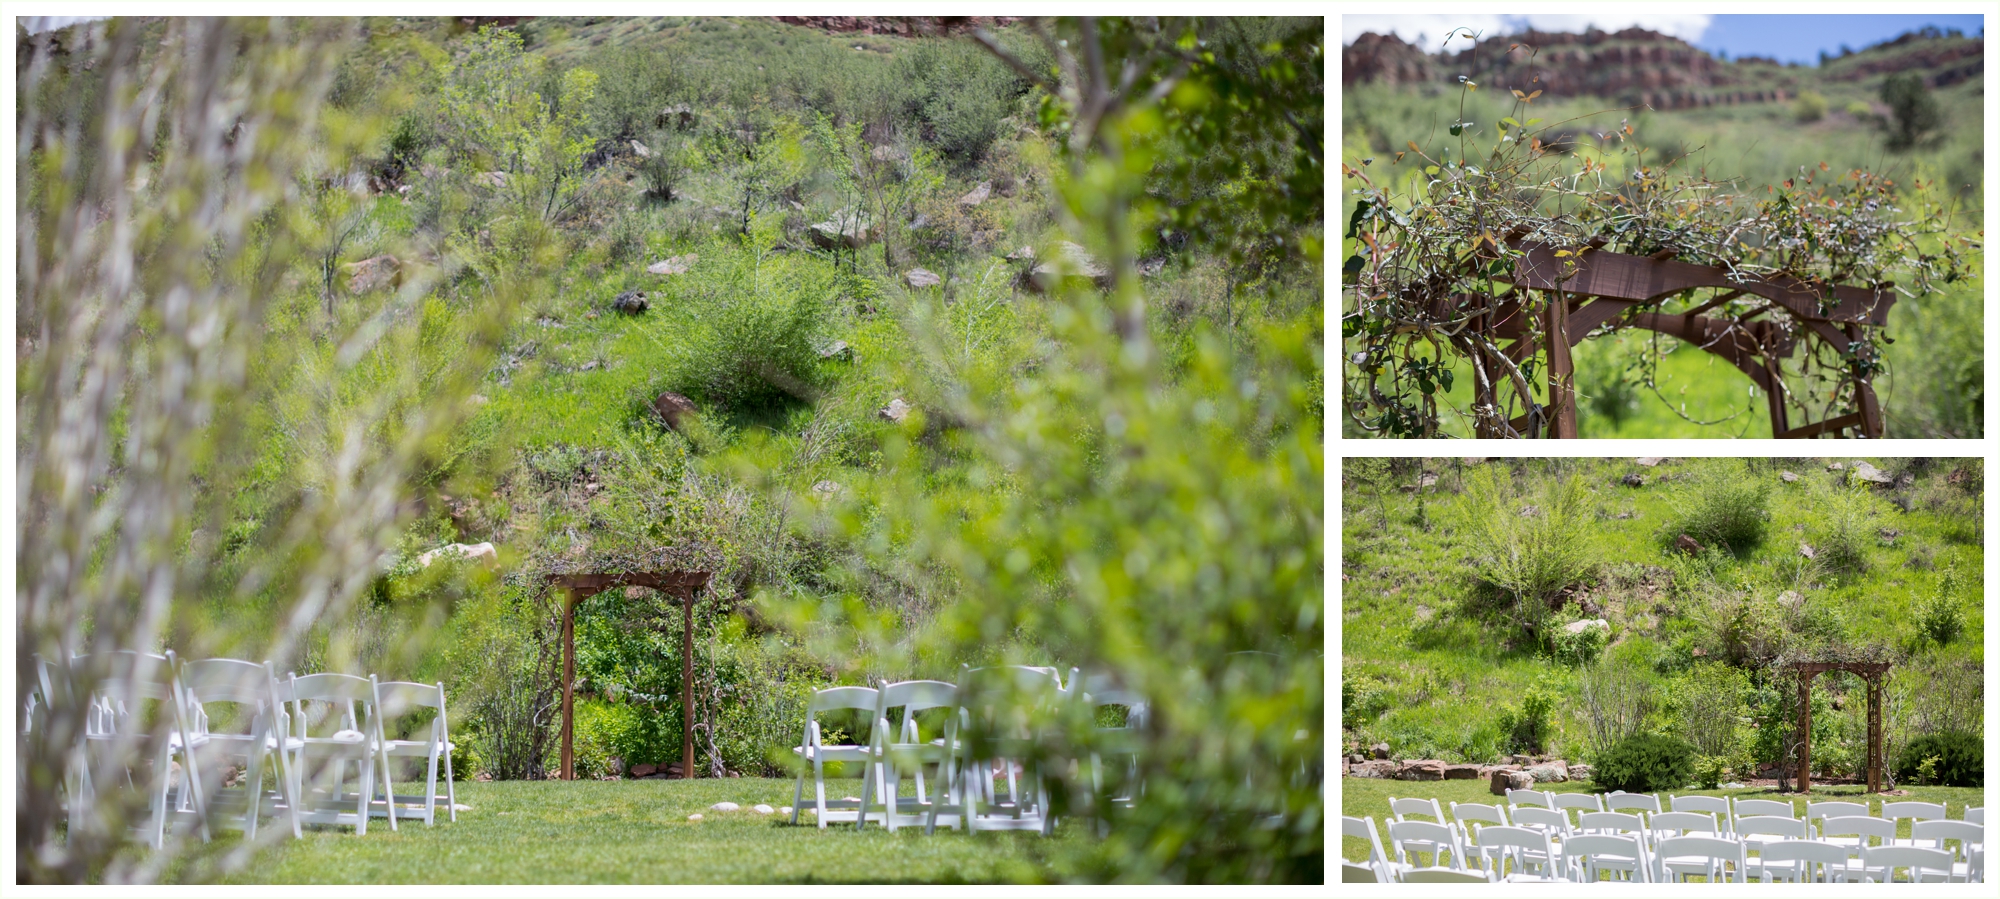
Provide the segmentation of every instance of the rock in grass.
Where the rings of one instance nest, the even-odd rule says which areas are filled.
[[[659,769],[657,765],[649,763],[643,763],[632,766],[631,775],[636,778],[640,778],[647,777],[657,772]]]
[[[774,814],[776,810],[767,804],[756,804],[751,810],[761,815],[769,815]]]
[[[697,813],[688,816],[688,820],[691,822],[700,822],[704,820],[704,815]]]
[[[971,191],[959,198],[958,203],[965,206],[975,206],[979,205],[989,198],[992,192],[992,183],[988,181],[983,181]]]
[[[629,315],[637,315],[645,313],[650,307],[645,293],[637,290],[628,290],[617,295],[613,303],[613,308],[618,312]]]
[[[1660,464],[1665,459],[1662,457],[1639,457],[1634,460],[1636,464],[1645,467],[1654,467]]]
[[[911,288],[925,288],[937,286],[943,282],[939,275],[926,269],[920,268],[915,268],[904,273],[904,279]]]
[[[1781,470],[1779,474],[1782,481],[1788,483],[1794,483],[1800,480],[1800,475],[1788,470]]]
[[[651,407],[669,427],[677,431],[681,430],[683,420],[697,411],[694,402],[680,393],[670,391],[661,393],[653,402]],[[678,767],[670,764],[670,770]]]
[[[891,422],[899,423],[903,421],[913,407],[900,398],[895,398],[886,406],[878,411],[878,415]]]
[[[497,549],[490,541],[476,544],[451,544],[420,554],[417,563],[422,567],[427,567],[444,556],[454,554],[462,556],[469,561],[478,562],[491,566],[498,565]]]
[[[740,806],[734,802],[719,802],[711,806],[710,810],[722,812],[730,812],[739,810]]]
[[[452,808],[453,810],[459,812],[469,812],[473,810],[471,806],[464,804],[454,804]]]
[[[1702,550],[1702,545],[1689,535],[1683,533],[1676,538],[1675,546],[1679,551],[1693,555],[1698,555]]]
[[[1894,479],[1884,472],[1864,461],[1855,462],[1852,473],[1853,478],[1871,483],[1888,485],[1894,483]]]
[[[792,807],[788,805],[778,806],[778,814],[787,816],[788,818],[792,813]]]

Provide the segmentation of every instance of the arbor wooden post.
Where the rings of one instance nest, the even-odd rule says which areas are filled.
[[[574,781],[574,616],[576,606],[583,600],[614,587],[638,586],[664,591],[681,599],[684,607],[683,671],[682,699],[684,708],[683,777],[693,778],[692,705],[692,609],[697,591],[709,584],[709,572],[660,571],[648,572],[570,574],[557,577],[553,583],[565,593],[562,623],[563,655],[563,681],[560,779]]]
[[[1867,703],[1868,729],[1865,780],[1868,793],[1881,792],[1883,785],[1884,753],[1881,715],[1882,681],[1890,667],[1888,662],[1820,662],[1797,664],[1796,669],[1799,680],[1799,792],[1806,793],[1810,786],[1811,712],[1809,686],[1818,673],[1829,670],[1842,670],[1862,677],[1867,685]]]
[[[1799,676],[1799,700],[1798,787],[1800,794],[1808,793],[1810,786],[1810,757],[1811,723],[1810,686],[1819,669],[1802,665]]]
[[[1570,350],[1571,346],[1567,295],[1560,290],[1546,293],[1547,304],[1545,318],[1548,367],[1549,397],[1546,432],[1542,436],[1557,439],[1574,439],[1578,438],[1573,362]]]

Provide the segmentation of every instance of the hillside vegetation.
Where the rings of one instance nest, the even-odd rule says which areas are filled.
[[[1666,460],[1650,467],[1631,460],[1369,460],[1345,462],[1342,475],[1343,737],[1349,747],[1388,743],[1394,757],[1483,763],[1517,751],[1593,761],[1622,733],[1660,732],[1687,739],[1723,776],[1746,780],[1778,762],[1792,717],[1782,663],[1803,658],[1879,658],[1893,661],[1885,706],[1890,763],[1917,736],[1948,731],[1982,732],[1983,467],[1979,459],[1867,460],[1840,459]],[[1823,674],[1815,683],[1813,761],[1823,776],[1853,777],[1865,754],[1864,695],[1858,678]],[[1532,703],[1549,710],[1539,725],[1522,712]]]
[[[1502,119],[1512,114],[1572,171],[1602,168],[1604,179],[1630,178],[1642,165],[1657,175],[1699,176],[1760,197],[1766,187],[1820,172],[1866,171],[1892,181],[1911,215],[1926,199],[1949,210],[1946,234],[1967,235],[1983,245],[1984,209],[1982,38],[1918,32],[1809,67],[1753,59],[1719,60],[1674,38],[1634,29],[1619,33],[1488,35],[1473,49],[1460,37],[1445,55],[1370,34],[1346,49],[1349,83],[1342,96],[1343,161],[1382,185],[1423,185],[1428,160],[1460,148],[1454,122],[1487,140]],[[1584,340],[1575,351],[1582,437],[1766,437],[1771,433],[1765,401],[1748,380],[1720,360],[1652,334]],[[1891,437],[1968,437],[1983,434],[1983,262],[1975,251],[1971,275],[1919,296],[1901,296],[1889,315],[1884,373],[1875,380]],[[1919,131],[1908,141],[1886,85],[1893,78],[1912,79]],[[1455,379],[1439,392],[1440,404],[1463,409],[1472,399],[1469,366],[1454,360]],[[1471,436],[1471,423],[1453,414],[1439,424],[1449,436]],[[1515,91],[1542,93],[1522,113]],[[1477,82],[1477,90],[1462,90],[1459,75]],[[1353,198],[1342,204],[1344,220],[1353,214]]]

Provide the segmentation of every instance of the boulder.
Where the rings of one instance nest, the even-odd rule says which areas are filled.
[[[900,159],[902,155],[899,150],[892,145],[882,145],[871,148],[871,158],[878,162],[890,162]]]
[[[1385,742],[1381,742],[1373,745],[1370,749],[1370,753],[1374,759],[1388,759],[1390,755],[1390,746]]]
[[[903,273],[903,278],[909,287],[919,289],[937,286],[943,282],[939,275],[923,268],[916,268]]]
[[[1543,764],[1528,768],[1525,774],[1536,782],[1564,782],[1569,779],[1566,767],[1551,764]]]
[[[1572,780],[1580,781],[1589,780],[1593,772],[1592,766],[1585,764],[1576,764],[1568,767],[1568,771],[1569,775]]]
[[[1472,764],[1447,765],[1443,774],[1445,780],[1475,779],[1479,777],[1480,767]]]
[[[1844,471],[1846,466],[1843,463],[1835,461],[1827,464],[1824,470],[1831,471]]]
[[[1395,761],[1383,759],[1366,761],[1357,765],[1352,765],[1350,769],[1350,776],[1362,778],[1391,778],[1400,767]]]
[[[674,105],[662,109],[656,116],[656,127],[663,128],[672,128],[682,131],[690,130],[694,127],[696,120],[696,113],[690,107],[683,105]]]
[[[854,352],[848,343],[843,340],[834,340],[817,346],[816,351],[822,359],[837,359],[852,361],[854,357]]]
[[[811,489],[815,496],[821,498],[828,498],[838,495],[842,489],[840,484],[831,480],[821,480],[812,485]]]
[[[680,431],[685,420],[697,411],[693,402],[683,395],[669,391],[661,394],[653,401],[652,408],[670,428]]]
[[[1620,483],[1625,486],[1634,488],[1643,487],[1645,483],[1645,477],[1637,473],[1628,473],[1621,478]]]
[[[1571,622],[1563,627],[1568,634],[1577,635],[1592,629],[1601,630],[1608,634],[1609,628],[1608,621],[1602,618],[1593,618]]]
[[[617,295],[612,304],[615,311],[628,315],[639,315],[645,313],[650,307],[645,293],[637,290],[629,290]]]
[[[976,206],[987,200],[992,192],[992,185],[990,181],[984,181],[967,194],[958,199],[958,204],[966,206]]]
[[[1111,273],[1081,246],[1072,242],[1064,241],[1059,244],[1057,259],[1036,265],[1030,271],[1028,281],[1031,288],[1043,293],[1055,288],[1061,281],[1071,279],[1088,279],[1096,288],[1103,289],[1110,287]]]
[[[774,814],[776,810],[771,806],[767,804],[758,804],[752,807],[752,811],[758,814],[765,815]]]
[[[878,411],[878,415],[889,422],[900,423],[906,419],[909,413],[914,407],[898,397],[890,401],[888,405]]]
[[[1440,781],[1444,779],[1447,766],[1442,761],[1425,759],[1406,762],[1396,775],[1396,779],[1416,781]]]
[[[739,810],[740,806],[736,803],[724,801],[725,802],[719,802],[711,806],[710,810],[721,812],[731,812]]]
[[[370,292],[387,286],[401,286],[402,263],[395,256],[384,254],[348,264],[344,267],[350,274],[347,286],[349,293],[360,294]]]
[[[1693,555],[1701,553],[1703,548],[1701,544],[1689,535],[1683,533],[1678,536],[1675,541],[1676,550]]]
[[[1816,549],[1806,542],[1800,542],[1798,549],[1800,555],[1810,560],[1816,558]]]
[[[1645,467],[1654,467],[1665,461],[1664,457],[1639,457],[1634,460],[1636,464]]]
[[[831,220],[814,224],[809,229],[810,237],[816,245],[823,249],[858,249],[874,241],[879,236],[869,219],[855,211],[837,215]]]
[[[1781,470],[1779,474],[1781,481],[1788,483],[1794,483],[1800,480],[1800,475],[1788,470]]]
[[[650,158],[653,152],[643,143],[637,140],[629,141],[632,151],[640,158]]]
[[[1530,789],[1534,783],[1534,778],[1526,773],[1515,771],[1494,770],[1489,777],[1489,791],[1495,796],[1503,796],[1511,789],[1519,790]]]
[[[479,184],[492,187],[504,187],[509,181],[508,173],[501,171],[489,171],[476,174],[473,180]]]
[[[1894,483],[1894,478],[1864,461],[1855,462],[1851,475],[1853,478],[1875,484],[1889,485]]]
[[[687,254],[683,256],[671,257],[655,262],[648,266],[647,271],[652,274],[664,276],[683,274],[698,260],[698,254]]]
[[[497,550],[490,541],[476,544],[451,544],[420,554],[417,561],[421,567],[427,567],[444,556],[454,554],[461,556],[469,561],[476,561],[491,567],[498,566]]]
[[[641,778],[650,776],[656,773],[659,769],[657,765],[649,763],[641,763],[632,767],[631,771],[631,775],[636,778]]]

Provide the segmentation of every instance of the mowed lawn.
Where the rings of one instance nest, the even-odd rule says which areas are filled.
[[[1385,851],[1393,855],[1386,827],[1390,816],[1389,799],[1396,798],[1436,799],[1448,820],[1452,802],[1506,805],[1505,797],[1492,795],[1486,781],[1474,780],[1419,782],[1361,778],[1340,779],[1342,815],[1373,818]],[[1976,787],[1910,787],[1906,796],[1866,796],[1860,785],[1816,786],[1810,791],[1813,802],[1838,801],[1867,802],[1871,813],[1879,815],[1883,801],[1915,801],[1947,804],[1947,818],[1961,820],[1968,805],[1983,805],[1984,789]],[[1765,799],[1791,802],[1799,818],[1805,815],[1806,799],[1796,794],[1780,794],[1766,787],[1731,789],[1672,791],[1671,796],[1731,796],[1741,799]],[[1366,860],[1371,849],[1366,841],[1357,837],[1342,837],[1342,857],[1349,860]],[[1588,781],[1537,785],[1537,789],[1555,793],[1593,792]],[[1662,810],[1670,810],[1669,792],[1654,793],[1661,800]],[[1909,837],[1910,826],[1906,821],[1898,826],[1898,837]]]
[[[792,827],[786,818],[747,811],[754,805],[790,806],[795,785],[790,779],[733,778],[720,780],[585,782],[534,781],[459,784],[459,820],[427,827],[420,821],[402,821],[394,833],[378,818],[363,837],[346,828],[309,830],[301,841],[285,840],[230,881],[302,883],[711,883],[1037,882],[1060,877],[1059,861],[1089,838],[1087,828],[1065,820],[1051,839],[1030,833],[964,833],[943,829],[927,838],[920,827],[890,834],[873,825],[858,834],[851,824],[817,828],[808,816]],[[829,781],[829,798],[859,795],[859,779]],[[744,811],[719,813],[708,807],[723,800],[740,804]],[[696,812],[706,820],[689,822]]]

